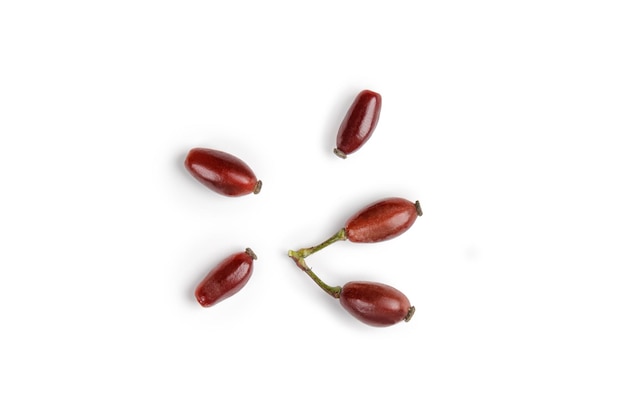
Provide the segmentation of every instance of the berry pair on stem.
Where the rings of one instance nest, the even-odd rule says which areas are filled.
[[[343,228],[328,239],[316,246],[300,249],[296,251],[290,250],[288,254],[300,269],[306,273],[319,287],[332,297],[339,299],[341,306],[359,320],[369,325],[381,327],[395,324],[403,320],[408,322],[414,314],[415,309],[404,294],[391,286],[382,283],[363,281],[352,281],[340,286],[330,286],[320,279],[305,262],[305,258],[321,250],[338,241],[346,240],[357,243],[371,243],[385,241],[396,237],[408,230],[422,213],[418,200],[414,203],[406,199],[394,197],[378,201],[364,208],[348,219]]]

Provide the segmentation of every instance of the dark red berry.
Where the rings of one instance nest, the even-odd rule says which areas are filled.
[[[395,237],[403,233],[411,227],[415,221],[417,217],[423,215],[418,201],[414,203],[408,200],[401,198],[388,198],[376,202],[362,209],[348,220],[345,225],[345,230],[347,239],[353,242],[366,243],[372,243],[387,240]]]
[[[359,320],[369,325],[380,327],[389,326],[397,323],[403,320],[408,322],[411,318],[415,309],[411,305],[407,297],[400,291],[388,285],[380,283],[361,281],[353,281],[346,284],[342,287],[339,298],[341,305],[351,314]]]
[[[220,194],[228,196],[240,196],[252,193],[257,194],[261,188],[262,182],[258,181],[254,173],[248,165],[240,159],[226,152],[211,149],[201,148],[195,148],[190,150],[185,160],[185,166],[194,178],[212,190]]]
[[[204,307],[209,307],[233,295],[242,289],[249,280],[253,271],[253,261],[257,258],[252,250],[248,248],[245,252],[235,253],[224,260],[208,273],[196,288],[195,292],[195,296],[200,305]]]
[[[359,93],[348,111],[338,131],[336,142],[336,147],[334,151],[337,156],[343,158],[359,149],[371,136],[377,124],[380,113],[382,101],[380,94],[368,90],[364,90]]]

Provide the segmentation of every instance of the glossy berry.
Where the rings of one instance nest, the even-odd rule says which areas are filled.
[[[261,188],[262,182],[258,181],[254,173],[248,165],[240,159],[226,152],[204,148],[194,148],[189,151],[184,163],[186,168],[194,178],[212,190],[220,194],[228,196],[240,196],[252,193],[257,194]]]
[[[224,260],[208,273],[196,288],[195,293],[195,297],[200,305],[204,307],[209,307],[233,295],[242,289],[249,280],[253,271],[253,261],[257,258],[252,250],[248,248],[245,252],[235,253]]]
[[[417,217],[423,215],[418,201],[414,203],[408,200],[401,198],[388,198],[376,202],[364,208],[351,217],[345,224],[345,231],[347,239],[352,242],[365,243],[372,243],[391,239],[403,233],[411,227],[415,221]]]
[[[368,90],[364,90],[359,93],[348,111],[338,131],[336,142],[336,147],[334,151],[337,156],[343,158],[359,149],[371,136],[377,124],[380,113],[382,101],[381,96],[377,93]]]
[[[346,283],[342,288],[339,297],[340,303],[348,312],[359,320],[369,325],[380,327],[389,326],[397,323],[403,320],[408,322],[411,318],[415,309],[411,305],[407,297],[400,291],[388,285],[380,283],[361,281],[355,281]]]

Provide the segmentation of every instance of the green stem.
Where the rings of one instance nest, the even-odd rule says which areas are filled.
[[[340,240],[347,240],[346,232],[345,228],[343,228],[326,240],[318,245],[306,248],[302,248],[296,251],[289,250],[288,254],[294,261],[299,268],[303,271],[321,288],[328,294],[335,298],[339,298],[341,287],[337,286],[333,287],[328,285],[317,276],[306,263],[304,259],[310,255],[317,252],[326,247]]]
[[[328,239],[318,245],[307,248],[303,248],[295,251],[297,258],[305,258],[314,253],[338,241],[343,240],[347,240],[345,228],[343,228]],[[294,252],[293,250],[289,252]]]
[[[335,298],[339,298],[341,287],[339,286],[332,287],[327,284],[318,277],[306,263],[303,256],[299,255],[300,251],[293,251],[289,250],[288,254],[294,261],[298,267],[311,277],[313,281],[329,295]]]

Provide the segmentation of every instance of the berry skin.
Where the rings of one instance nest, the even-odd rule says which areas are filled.
[[[244,252],[236,253],[226,258],[206,275],[206,276],[195,289],[195,298],[202,307],[210,307],[225,299],[230,297],[241,290],[249,280],[253,271],[253,261],[256,260],[256,256],[252,250],[248,248]]]
[[[353,281],[345,284],[342,288],[339,296],[340,304],[352,315],[359,320],[371,326],[382,327],[390,326],[404,320],[407,322],[411,319],[415,309],[404,294],[395,288],[385,284],[365,281]]]
[[[379,119],[382,101],[380,94],[374,92],[369,90],[363,90],[357,96],[348,111],[338,131],[336,142],[336,147],[334,151],[337,156],[344,158],[348,155],[353,153],[365,144],[372,135]]]
[[[418,201],[414,203],[406,199],[394,197],[380,200],[364,208],[351,217],[345,224],[345,231],[347,239],[352,242],[363,243],[372,243],[391,239],[407,231],[413,224],[418,216],[423,215]]]
[[[193,148],[189,152],[185,160],[184,165],[191,175],[208,188],[220,194],[227,196],[242,196],[252,193],[256,194],[261,190],[262,182],[258,181],[253,171],[245,162],[231,154],[225,152],[212,149],[202,148]]]

